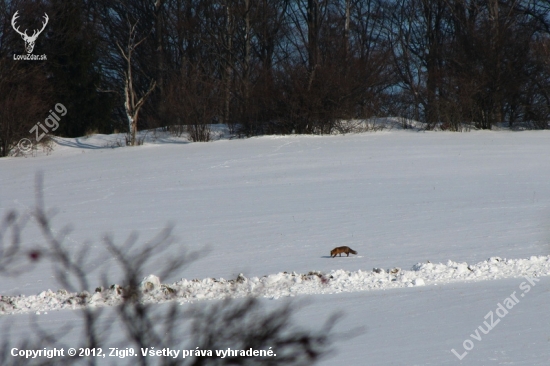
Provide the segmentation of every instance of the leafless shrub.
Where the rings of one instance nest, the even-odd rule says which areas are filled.
[[[215,118],[217,113],[219,100],[217,94],[219,91],[219,83],[208,74],[208,70],[204,70],[199,66],[186,65],[178,74],[170,84],[167,89],[167,94],[166,113],[173,122],[175,126],[170,128],[179,136],[186,132],[190,141],[199,142],[204,142],[211,141],[212,137],[210,125]]]
[[[186,126],[186,130],[188,134],[188,140],[195,142],[207,142],[212,141],[212,132],[209,124],[193,124]]]
[[[116,138],[116,140],[107,142],[102,146],[104,147],[114,148],[119,147],[123,147],[127,146],[127,138],[125,137],[123,138]]]
[[[181,125],[178,124],[174,125],[169,125],[168,128],[167,126],[169,133],[176,137],[181,137],[185,132],[186,134],[186,129],[184,125]]]
[[[116,143],[118,147],[127,146],[139,146],[143,145],[147,136],[147,132],[143,133],[139,133],[134,136],[130,133],[125,134],[124,139],[124,141],[117,139]],[[134,143],[132,143],[132,140],[134,140]]]
[[[44,153],[46,153],[46,155],[50,155],[53,151],[55,146],[55,141],[51,136],[47,134],[37,143],[37,146],[41,148]]]
[[[0,223],[0,275],[7,276],[15,276],[29,269],[28,262],[25,257],[25,250],[21,248],[21,235],[30,218],[29,215],[20,215],[17,211],[13,210],[7,213]],[[29,259],[35,260],[39,259],[40,251],[28,252]]]
[[[191,333],[197,347],[201,349],[215,349],[224,350],[229,348],[234,349],[247,350],[251,348],[255,350],[265,350],[272,349],[277,356],[263,358],[229,357],[194,363],[196,365],[309,365],[320,359],[328,351],[331,344],[332,328],[338,317],[334,316],[329,319],[319,331],[296,330],[290,322],[297,309],[291,302],[268,312],[256,298],[249,298],[244,300],[228,300],[214,304],[203,311],[191,310],[192,324]]]

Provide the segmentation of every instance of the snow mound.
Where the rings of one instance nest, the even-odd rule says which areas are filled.
[[[496,256],[472,265],[450,261],[445,264],[417,263],[409,271],[398,268],[387,269],[375,268],[371,271],[357,271],[333,270],[327,273],[312,271],[306,274],[282,272],[261,277],[246,278],[242,273],[234,280],[230,280],[210,278],[189,280],[183,279],[172,284],[162,284],[158,276],[150,275],[144,278],[137,289],[141,295],[141,301],[149,303],[160,303],[168,301],[177,301],[181,304],[206,299],[223,299],[229,297],[255,296],[276,299],[284,297],[308,294],[326,294],[375,290],[422,286],[455,282],[478,281],[527,276],[536,277],[550,275],[550,256],[533,256],[528,259],[502,259]],[[71,293],[61,289],[56,292],[48,290],[32,296],[0,296],[0,314],[8,314],[32,312],[36,313],[66,309],[76,309],[88,306],[115,306],[135,297],[136,290],[115,284],[106,289],[98,287],[92,295],[86,291],[79,293]]]
[[[155,289],[157,289],[161,287],[161,283],[159,278],[157,276],[153,275],[148,275],[150,276],[145,277],[140,284],[140,289],[144,292],[149,292]]]

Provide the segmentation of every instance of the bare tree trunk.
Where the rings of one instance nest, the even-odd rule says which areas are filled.
[[[490,12],[491,32],[490,40],[491,48],[491,56],[494,66],[492,83],[494,86],[491,109],[485,128],[490,129],[493,123],[503,121],[502,112],[501,83],[501,65],[500,44],[500,29],[499,8],[499,4],[498,0],[491,0],[488,2],[489,14]]]
[[[250,90],[250,72],[251,50],[251,35],[250,12],[250,0],[245,0],[245,50],[243,70],[244,97],[244,116],[247,120],[249,117]]]
[[[346,0],[345,7],[345,14],[344,35],[344,40],[345,58],[347,59],[349,56],[349,49],[350,43],[349,45],[350,21],[350,5],[351,7],[350,1],[352,0]]]
[[[137,125],[140,107],[142,107],[147,98],[154,89],[156,85],[156,81],[152,80],[148,89],[142,97],[138,99],[134,86],[132,70],[132,57],[135,50],[141,43],[145,41],[147,37],[146,37],[135,43],[136,28],[137,22],[132,25],[129,22],[129,36],[128,43],[124,50],[117,41],[117,45],[119,50],[127,65],[125,73],[125,111],[128,119],[130,136],[130,145],[135,147],[136,143]]]
[[[157,108],[157,112],[160,119],[164,126],[165,118],[165,102],[164,79],[165,69],[164,60],[163,37],[164,28],[163,21],[163,10],[164,0],[156,0],[155,5],[155,20],[156,42],[156,48],[157,76],[156,80],[159,91],[159,98]]]
[[[307,16],[308,36],[308,53],[309,71],[312,75],[318,63],[318,48],[319,26],[319,7],[318,0],[308,0]]]
[[[224,75],[224,89],[224,106],[223,119],[225,124],[228,125],[230,121],[230,108],[231,90],[232,68],[232,59],[233,37],[233,27],[232,14],[230,6],[230,1],[226,1],[226,51],[226,65]]]
[[[439,117],[440,102],[439,93],[441,90],[441,74],[440,66],[442,54],[442,30],[443,14],[445,5],[442,0],[433,1],[427,0],[423,0],[422,5],[424,14],[425,28],[425,35],[428,51],[426,58],[427,75],[426,84],[427,93],[426,98],[426,120],[431,130],[439,121]]]

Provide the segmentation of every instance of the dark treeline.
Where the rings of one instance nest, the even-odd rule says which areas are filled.
[[[346,129],[341,120],[394,115],[426,122],[427,127],[461,130],[466,126],[488,129],[500,122],[508,123],[510,127],[547,128],[550,115],[550,1],[515,0],[104,0],[0,0],[0,149],[3,154],[38,121],[43,121],[56,103],[63,103],[68,111],[54,134],[73,137],[92,132],[129,132],[130,143],[135,143],[135,129],[163,127],[176,131],[184,125],[196,140],[208,139],[208,123],[224,123],[240,135],[303,133],[323,134]],[[14,60],[14,54],[25,54],[25,44],[10,22],[17,10],[20,29],[39,29],[45,12],[50,21],[37,40],[33,54],[47,54],[47,61]]]

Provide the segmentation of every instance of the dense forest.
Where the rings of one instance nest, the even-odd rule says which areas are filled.
[[[550,117],[550,0],[157,0],[0,0],[0,156],[4,155],[40,121],[44,121],[59,103],[68,111],[53,135],[72,137],[93,133],[129,132],[129,144],[135,144],[135,130],[163,127],[178,133],[184,127],[193,133],[196,140],[207,139],[209,124],[224,123],[239,137],[266,134],[325,134],[346,129],[341,120],[388,116],[400,116],[425,122],[427,129],[438,128],[455,131],[471,128],[491,129],[496,123],[546,130]],[[32,55],[45,55],[45,60],[23,60],[18,55],[30,54],[22,35],[37,34]]]

